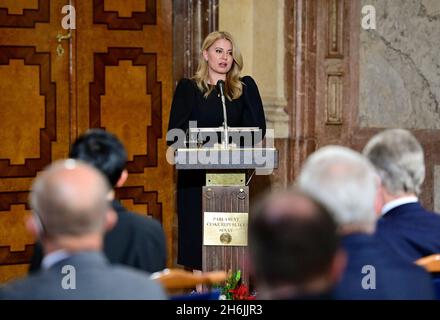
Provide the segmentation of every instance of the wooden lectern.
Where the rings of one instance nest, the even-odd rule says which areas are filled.
[[[276,148],[182,148],[175,151],[176,170],[185,170],[206,169],[206,183],[202,191],[203,241],[202,266],[204,272],[221,270],[228,271],[234,271],[241,270],[243,283],[249,286],[249,271],[247,265],[247,233],[249,213],[249,188],[248,184],[254,173],[263,174],[263,170],[271,171],[278,166],[278,154]]]

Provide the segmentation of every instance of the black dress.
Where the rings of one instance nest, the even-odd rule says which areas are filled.
[[[178,263],[185,266],[200,270],[202,266],[202,187],[205,183],[205,170],[178,170],[177,194],[178,226]],[[197,127],[220,127],[223,123],[223,109],[218,92],[215,88],[206,99],[193,80],[183,79],[177,85],[174,95],[171,109],[168,130],[177,128],[186,131],[189,125],[189,121],[197,121]],[[261,98],[257,86],[252,77],[246,76],[241,79],[243,86],[243,92],[240,98],[231,101],[226,99],[227,118],[229,127],[258,127],[263,130],[263,137],[266,129],[265,117]],[[167,143],[172,144],[173,140]]]

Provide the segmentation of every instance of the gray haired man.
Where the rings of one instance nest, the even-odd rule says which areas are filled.
[[[347,267],[339,284],[336,288],[334,296],[339,299],[432,299],[434,295],[430,277],[424,270],[411,263],[404,260],[374,236],[376,224],[376,214],[381,206],[381,199],[378,195],[379,179],[373,167],[366,158],[359,153],[344,147],[336,146],[328,146],[317,151],[308,158],[298,178],[298,184],[301,189],[326,206],[333,215],[338,224],[339,230],[342,237],[342,246],[346,251],[348,258]]]
[[[377,236],[386,242],[398,253],[407,260],[412,262],[419,258],[436,253],[440,253],[440,216],[424,209],[418,199],[425,176],[425,170],[424,155],[422,147],[415,137],[408,130],[398,129],[390,129],[382,132],[372,137],[365,147],[363,153],[375,167],[381,179],[380,193],[384,201],[384,205],[381,211],[382,217],[378,220]]]

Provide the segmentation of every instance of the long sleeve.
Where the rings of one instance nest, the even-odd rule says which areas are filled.
[[[266,129],[266,121],[265,117],[264,110],[261,98],[258,88],[254,80],[250,76],[246,76],[241,79],[244,84],[243,89],[243,93],[242,97],[245,104],[242,120],[242,125],[246,127],[259,127],[262,131],[262,137],[266,136],[265,135]]]
[[[188,128],[189,124],[189,120],[191,113],[193,107],[196,102],[196,93],[195,89],[194,84],[191,80],[187,79],[183,79],[179,81],[179,82],[175,90],[171,107],[170,117],[169,118],[168,131],[175,129],[179,129],[184,131],[185,133]],[[167,141],[168,145],[170,145],[175,141]]]

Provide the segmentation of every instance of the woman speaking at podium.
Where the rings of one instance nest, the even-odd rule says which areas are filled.
[[[262,101],[255,81],[249,76],[239,77],[243,66],[242,56],[235,42],[229,33],[216,31],[211,33],[205,38],[201,50],[197,72],[191,79],[183,79],[179,81],[175,91],[172,103],[168,129],[180,129],[187,132],[190,121],[197,121],[197,128],[210,127],[221,127],[224,121],[223,108],[220,96],[220,90],[216,85],[220,79],[224,82],[224,91],[227,120],[227,125],[233,127],[259,127],[265,134],[266,124]],[[205,170],[179,170],[177,186],[178,226],[178,263],[192,269],[202,270],[202,187],[205,183]],[[167,143],[172,144],[173,140]]]

